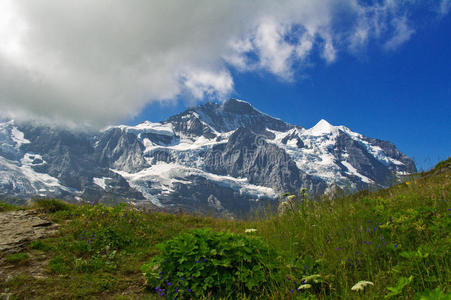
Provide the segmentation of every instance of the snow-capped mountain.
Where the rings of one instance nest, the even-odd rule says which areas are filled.
[[[416,171],[414,163],[389,142],[365,137],[343,126],[333,126],[323,119],[310,129],[289,124],[258,111],[248,103],[237,99],[231,99],[221,104],[209,103],[189,109],[160,123],[145,122],[134,126],[111,126],[99,132],[87,133],[11,121],[0,123],[0,194],[11,197],[54,196],[70,199],[82,199],[93,202],[100,201],[132,200],[138,204],[208,212],[224,215],[235,213],[244,213],[259,203],[275,199],[282,192],[293,192],[304,186],[313,194],[320,194],[335,186],[356,190],[373,186],[382,187],[390,185],[398,178]]]

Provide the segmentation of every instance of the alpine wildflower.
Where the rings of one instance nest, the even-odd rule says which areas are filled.
[[[303,284],[299,286],[298,289],[299,290],[309,289],[313,286],[310,284]]]
[[[245,229],[245,233],[252,233],[257,231],[257,229],[253,228],[248,228],[250,229]]]
[[[374,284],[373,282],[367,281],[360,281],[358,282],[350,289],[357,292],[362,291],[368,286],[373,286]]]

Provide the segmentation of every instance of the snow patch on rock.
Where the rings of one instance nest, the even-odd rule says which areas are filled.
[[[229,176],[218,175],[206,172],[202,170],[175,163],[158,162],[158,163],[136,173],[130,173],[118,170],[110,170],[124,177],[130,185],[139,191],[149,200],[156,205],[161,206],[161,202],[158,200],[158,196],[164,194],[168,194],[174,191],[174,183],[190,184],[191,182],[183,179],[193,175],[203,177],[222,186],[228,187],[240,192],[240,194],[246,194],[256,196],[259,198],[274,198],[276,194],[273,189],[266,187],[250,184],[246,178],[237,178]]]
[[[168,123],[164,124],[160,123],[155,123],[148,121],[144,122],[134,126],[121,125],[117,126],[113,126],[107,127],[107,128],[103,130],[106,131],[113,128],[119,128],[122,130],[138,134],[141,133],[151,133],[159,135],[174,136],[175,134],[173,129],[172,124]]]
[[[349,162],[344,161],[340,162],[348,169],[348,174],[353,175],[360,177],[363,182],[368,183],[373,183],[374,181],[363,175],[358,172]]]
[[[99,186],[104,190],[106,190],[107,185],[106,181],[109,180],[111,180],[111,178],[107,177],[98,178],[94,177],[93,179],[93,183]]]

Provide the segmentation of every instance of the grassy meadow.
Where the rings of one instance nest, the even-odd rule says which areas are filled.
[[[125,204],[112,207],[101,205],[72,205],[51,199],[35,201],[33,208],[61,225],[58,236],[31,242],[25,252],[0,257],[0,266],[13,265],[24,272],[0,280],[0,293],[10,294],[10,299],[67,299],[71,298],[130,299],[158,299],[162,298],[191,299],[394,299],[451,299],[451,158],[438,164],[433,170],[413,177],[404,183],[376,192],[361,192],[336,199],[309,200],[299,201],[297,206],[280,216],[269,210],[247,220],[230,220],[184,214],[139,211]],[[42,262],[43,276],[34,276],[30,271],[38,258]],[[0,212],[20,208],[0,202]],[[153,260],[145,277],[141,268]],[[230,288],[237,292],[233,298],[225,293]],[[168,242],[186,232],[185,239]],[[222,273],[232,277],[220,282]],[[204,228],[212,229],[207,231],[191,231]],[[178,277],[177,282],[168,279]]]

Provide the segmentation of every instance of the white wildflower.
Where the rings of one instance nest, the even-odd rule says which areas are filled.
[[[253,228],[248,228],[250,229],[245,229],[245,233],[252,233],[257,231],[257,229]]]
[[[298,290],[309,289],[312,287],[311,284],[304,284],[300,286],[299,285]]]
[[[358,281],[351,289],[351,290],[356,291],[362,291],[366,288],[365,287],[374,285],[374,283],[369,281]]]

